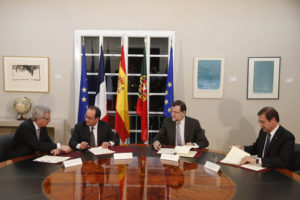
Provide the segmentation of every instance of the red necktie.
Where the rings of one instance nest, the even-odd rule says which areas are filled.
[[[39,141],[40,139],[40,129],[38,129],[36,130],[37,138]]]

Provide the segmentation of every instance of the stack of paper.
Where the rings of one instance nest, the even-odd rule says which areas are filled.
[[[168,154],[173,155],[175,153],[175,149],[173,148],[162,148],[156,153],[161,154]]]
[[[43,156],[34,160],[35,161],[39,162],[52,163],[57,163],[62,162],[70,158],[70,157],[54,156],[46,155],[44,156]]]
[[[94,148],[89,149],[89,151],[96,155],[111,154],[115,152],[115,151],[110,150],[106,148],[98,147]]]
[[[233,146],[224,159],[219,162],[221,163],[235,165],[239,165],[240,161],[246,156],[250,156],[250,154],[242,150],[235,146]],[[250,164],[250,163],[248,164],[240,165],[240,167],[245,168],[256,171],[259,171],[265,169],[265,167],[262,167],[258,164]]]

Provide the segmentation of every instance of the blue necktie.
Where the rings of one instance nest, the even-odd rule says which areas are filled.
[[[270,143],[270,138],[271,134],[269,133],[268,133],[266,138],[266,142],[264,152],[264,158],[266,154],[267,153]]]

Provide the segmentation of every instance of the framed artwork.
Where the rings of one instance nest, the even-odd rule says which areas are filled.
[[[223,98],[224,72],[224,58],[202,58],[196,57],[194,60],[194,81],[193,97],[196,98]]]
[[[279,94],[280,72],[280,67],[281,57],[248,57],[248,66],[247,89],[247,99],[279,99]]]
[[[3,69],[4,91],[11,92],[49,92],[49,57],[21,57],[3,56]]]

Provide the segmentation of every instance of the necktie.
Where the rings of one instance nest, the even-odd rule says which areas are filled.
[[[270,143],[270,138],[271,134],[269,133],[268,133],[266,138],[266,142],[264,152],[264,158],[266,154],[267,153]]]
[[[90,144],[89,145],[91,146],[95,146],[95,139],[93,131],[94,127],[91,127],[90,138]]]
[[[176,122],[176,144],[177,146],[181,146],[182,145],[181,141],[180,128],[180,123]]]
[[[37,129],[36,131],[37,139],[40,140],[40,129]]]

